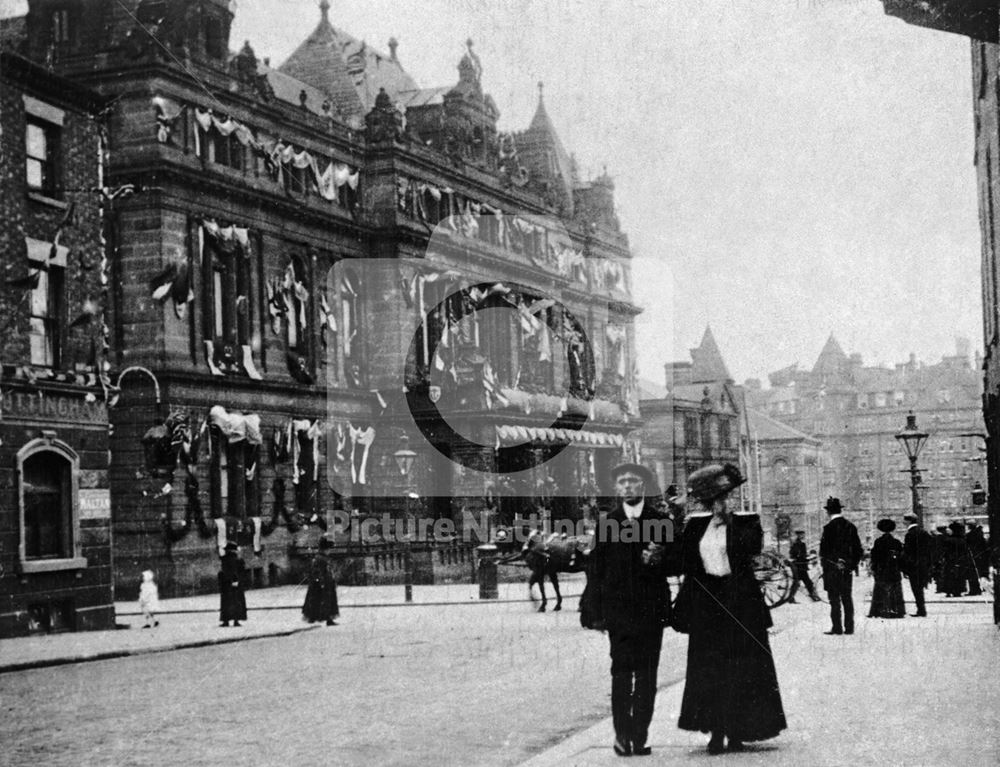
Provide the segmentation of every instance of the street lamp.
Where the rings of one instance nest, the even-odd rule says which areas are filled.
[[[903,446],[909,459],[910,465],[909,469],[902,470],[910,473],[913,512],[922,526],[922,510],[919,503],[918,494],[918,485],[920,480],[917,462],[918,456],[929,435],[917,427],[915,414],[911,410],[908,414],[905,428],[894,436]]]
[[[409,438],[404,433],[399,440],[399,448],[394,452],[393,456],[405,484],[405,501],[404,514],[408,524],[410,520],[410,473],[416,458],[417,454],[409,448]],[[407,603],[412,602],[412,582],[413,578],[412,557],[412,542],[409,529],[405,535],[404,548],[404,598]]]

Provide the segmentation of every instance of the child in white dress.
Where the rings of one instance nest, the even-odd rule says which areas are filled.
[[[154,615],[159,611],[158,588],[154,578],[154,573],[150,570],[145,570],[142,574],[142,582],[140,586],[139,599],[139,604],[143,614],[144,622],[143,628],[149,628],[158,626],[158,621]]]

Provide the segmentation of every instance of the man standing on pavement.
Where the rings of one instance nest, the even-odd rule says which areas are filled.
[[[853,577],[863,556],[863,552],[857,528],[843,516],[841,503],[838,498],[828,497],[825,507],[829,517],[822,534],[819,552],[822,564],[824,585],[829,597],[831,608],[831,631],[823,632],[829,635],[854,634],[854,610],[852,593]],[[843,623],[840,617],[843,609]]]
[[[920,525],[918,517],[914,514],[908,512],[903,518],[908,525],[903,544],[902,567],[909,581],[916,605],[916,611],[912,617],[926,617],[926,612],[924,590],[929,582],[932,567],[934,543],[932,536]]]
[[[815,587],[808,572],[809,566],[809,560],[807,548],[805,541],[805,530],[795,530],[796,539],[790,545],[789,560],[793,575],[793,579],[789,603],[796,603],[795,597],[800,581],[804,584],[810,597],[814,601],[820,601],[820,597],[816,594]]]
[[[589,556],[587,586],[581,610],[581,622],[585,627],[609,631],[612,685],[611,699],[615,739],[613,749],[618,756],[647,755],[651,750],[646,744],[649,725],[653,714],[663,630],[670,618],[671,597],[668,582],[667,549],[673,538],[671,521],[654,507],[655,481],[651,472],[639,464],[627,463],[615,467],[610,474],[617,496],[616,508],[599,521],[594,549]]]

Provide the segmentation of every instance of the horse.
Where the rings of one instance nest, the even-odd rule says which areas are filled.
[[[562,600],[557,574],[582,572],[586,566],[586,558],[593,545],[593,536],[572,536],[553,534],[546,536],[539,531],[533,531],[524,544],[520,552],[499,562],[505,564],[520,560],[524,561],[531,574],[528,582],[529,592],[533,599],[532,586],[537,583],[541,596],[541,604],[537,612],[546,612],[547,600],[544,585],[544,578],[548,577],[552,584],[556,595],[556,604],[552,611],[560,611]]]

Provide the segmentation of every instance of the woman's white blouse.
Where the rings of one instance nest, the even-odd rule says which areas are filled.
[[[714,518],[706,529],[700,541],[699,551],[707,574],[719,577],[731,574],[726,546],[727,524],[716,524]]]

